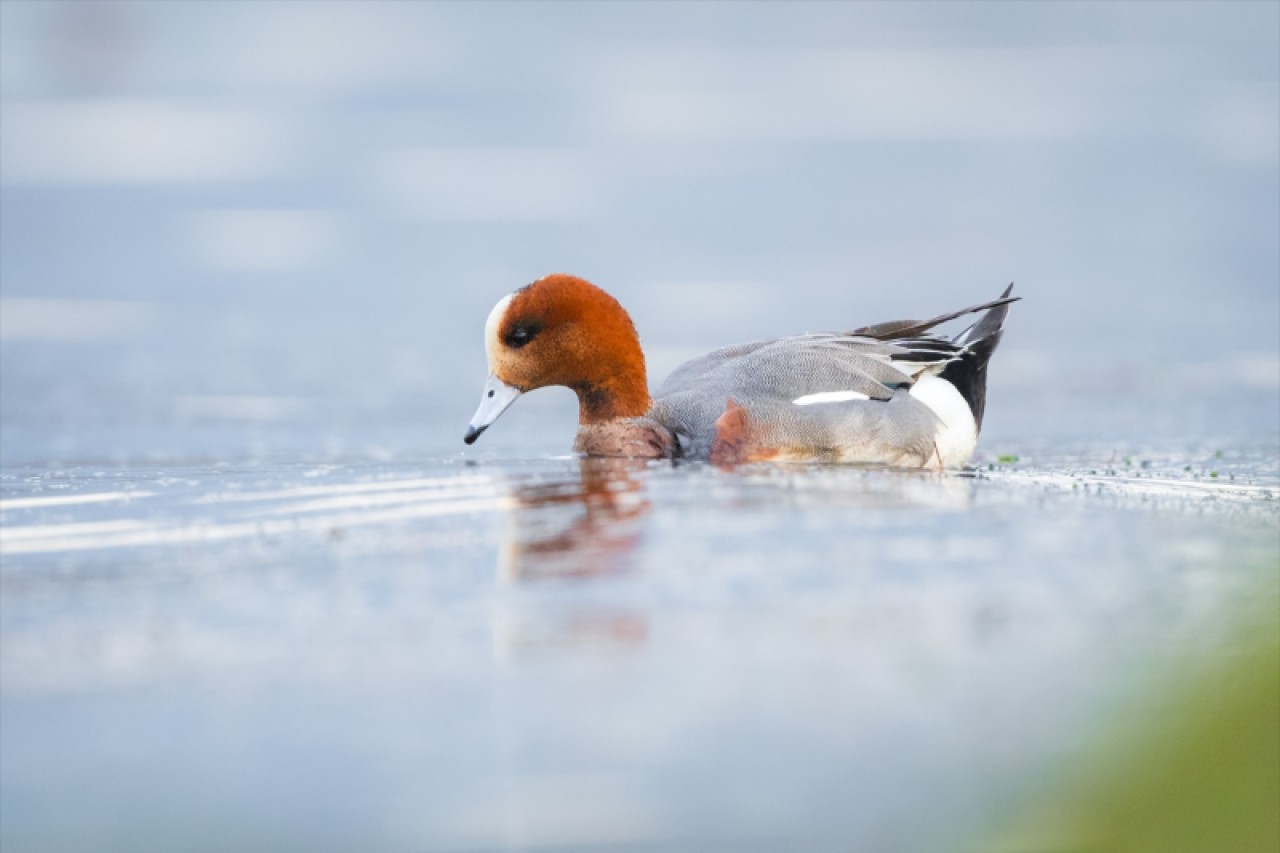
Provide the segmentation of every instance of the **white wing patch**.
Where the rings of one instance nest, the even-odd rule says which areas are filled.
[[[870,399],[868,395],[855,391],[848,390],[844,391],[833,391],[810,394],[799,397],[792,401],[792,405],[803,406],[817,404],[843,402]]]

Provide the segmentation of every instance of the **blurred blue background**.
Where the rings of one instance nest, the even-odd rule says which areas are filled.
[[[233,457],[456,455],[485,371],[481,333],[485,313],[502,294],[554,270],[581,274],[613,292],[631,311],[651,356],[654,384],[683,356],[756,337],[936,314],[994,296],[1012,279],[1023,295],[995,364],[987,443],[1155,440],[1223,429],[1275,443],[1280,366],[1280,7],[1273,3],[201,3],[5,2],[0,7],[0,250],[3,459],[8,465]],[[575,406],[567,390],[528,397],[474,452],[568,450]]]

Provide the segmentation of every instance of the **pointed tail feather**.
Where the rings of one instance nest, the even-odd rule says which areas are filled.
[[[988,311],[971,326],[953,338],[953,343],[963,345],[980,340],[1000,330],[1008,313],[1008,305],[1021,298],[1009,298],[1014,284],[1011,283],[999,299],[987,304]]]
[[[940,376],[952,383],[968,403],[975,419],[977,430],[981,429],[985,407],[987,365],[1003,334],[1003,325],[1008,313],[1008,305],[1017,299],[1009,296],[1013,286],[1011,283],[1000,299],[989,303],[987,312],[974,324],[954,338],[953,342],[964,347],[963,355],[946,366]]]
[[[1007,308],[1003,307],[1021,299],[1010,296],[1013,286],[1012,282],[999,299],[938,316],[928,321],[892,321],[859,328],[852,331],[847,334],[869,337],[887,341],[902,338],[919,336],[939,325],[968,314],[1004,308],[996,325],[1003,321]],[[988,314],[963,335],[964,335],[992,315]]]

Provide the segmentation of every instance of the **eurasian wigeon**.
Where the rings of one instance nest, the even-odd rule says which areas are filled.
[[[612,296],[581,278],[555,273],[503,297],[490,313],[484,330],[489,372],[481,403],[463,439],[470,445],[524,392],[547,386],[567,386],[578,395],[580,416],[575,450],[586,455],[707,460],[720,464],[768,460],[878,463],[911,467],[958,467],[971,459],[983,420],[987,364],[1000,339],[1013,285],[998,299],[924,321],[888,322],[849,331],[773,338],[717,350],[679,366],[651,397],[641,345],[630,316]],[[986,312],[952,340],[927,334],[933,327],[966,314]]]

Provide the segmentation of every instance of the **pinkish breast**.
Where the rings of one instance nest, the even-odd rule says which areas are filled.
[[[574,444],[574,451],[590,456],[640,458],[671,458],[674,454],[674,441],[672,435],[665,427],[650,419],[644,417],[619,419],[598,423],[580,425]]]

